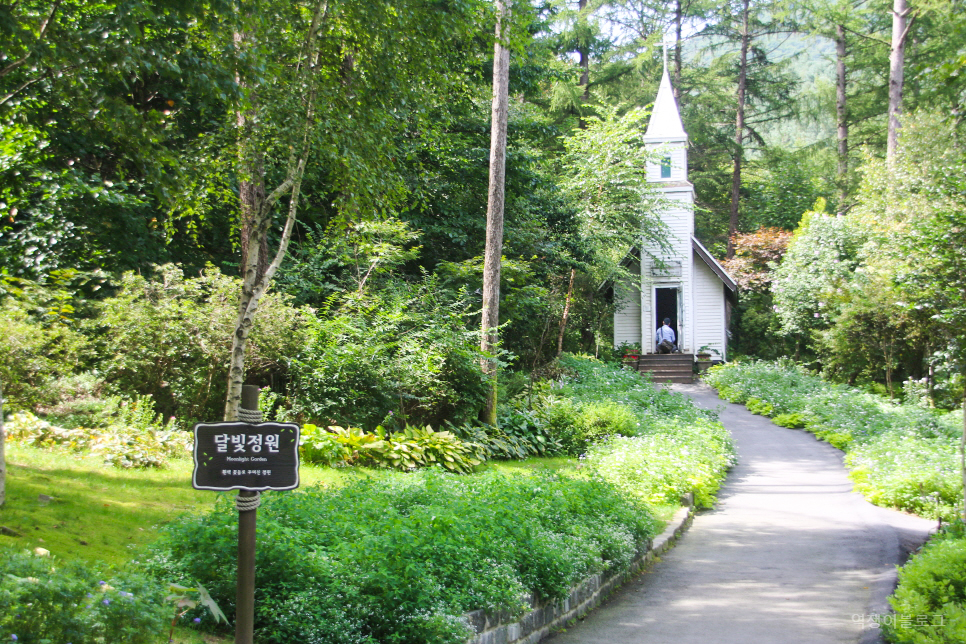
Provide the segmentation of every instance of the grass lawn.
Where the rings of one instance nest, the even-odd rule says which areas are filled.
[[[102,464],[97,458],[75,453],[22,446],[15,444],[7,444],[7,502],[0,510],[0,525],[19,533],[20,537],[0,535],[0,547],[45,548],[57,557],[122,564],[132,558],[131,550],[154,539],[159,526],[186,512],[202,512],[212,507],[219,493],[194,490],[191,486],[192,463],[189,459],[173,460],[166,469],[123,470]],[[342,477],[338,470],[303,465],[300,470],[302,485],[324,484],[337,485]],[[41,496],[52,497],[48,502]]]

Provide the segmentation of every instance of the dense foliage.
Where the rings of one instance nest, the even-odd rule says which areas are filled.
[[[962,488],[957,450],[963,419],[956,413],[940,413],[911,402],[900,405],[876,395],[865,393],[845,385],[832,384],[791,364],[783,363],[749,362],[713,367],[707,378],[725,400],[746,405],[753,412],[771,416],[778,425],[804,428],[846,452],[846,461],[857,489],[873,503],[906,510],[925,516],[953,518],[961,506]]]
[[[62,562],[49,557],[6,550],[0,551],[0,568],[4,573],[0,581],[0,638],[24,644],[43,644],[47,642],[71,642],[79,644],[146,644],[157,641],[170,614],[163,603],[164,595],[163,588],[151,578],[135,573],[100,570],[79,562]]]
[[[268,497],[259,512],[260,546],[257,553],[256,636],[260,642],[464,642],[469,632],[461,614],[479,608],[521,611],[524,592],[555,600],[565,595],[573,583],[596,571],[621,569],[646,546],[655,526],[646,508],[601,480],[568,478],[553,474],[503,475],[492,472],[460,478],[434,470],[414,474],[361,477],[338,489],[315,488],[299,494],[279,494]],[[225,501],[211,514],[179,520],[168,529],[147,566],[168,576],[202,581],[228,615],[233,612],[236,550],[234,506]]]
[[[461,615],[475,609],[521,611],[528,592],[544,599],[559,599],[589,573],[623,569],[655,533],[650,504],[677,504],[685,493],[694,492],[698,503],[708,507],[735,455],[727,434],[711,412],[699,410],[682,395],[656,389],[636,373],[589,358],[564,355],[551,379],[520,393],[520,402],[532,400],[534,411],[516,410],[500,429],[470,424],[452,428],[463,436],[409,427],[399,431],[306,427],[302,456],[318,462],[383,466],[406,470],[436,462],[437,466],[406,474],[372,470],[353,476],[345,486],[270,495],[259,514],[257,638],[263,642],[315,641],[338,642],[463,642],[468,634]],[[147,564],[165,578],[201,581],[223,607],[231,607],[234,598],[235,512],[227,500],[204,518],[187,517],[170,526]],[[540,449],[547,455],[567,448],[587,455],[577,471],[502,474],[497,470],[454,476],[482,458],[521,458]]]
[[[112,396],[99,414],[99,426],[68,429],[54,425],[38,418],[29,412],[20,412],[12,415],[5,425],[8,440],[38,447],[60,446],[78,452],[90,452],[107,463],[123,468],[161,466],[171,457],[183,458],[191,452],[192,435],[176,427],[172,418],[165,424],[160,415],[155,413],[153,402],[148,396],[129,401]]]
[[[484,396],[484,378],[480,367],[477,334],[467,330],[470,302],[465,291],[448,291],[433,277],[421,283],[411,284],[399,283],[376,294],[355,296],[337,305],[333,303],[325,316],[314,325],[305,345],[290,354],[292,378],[288,406],[292,415],[323,424],[349,424],[372,428],[392,422],[439,425],[444,419],[459,424],[476,416]]]
[[[948,527],[937,535],[899,571],[899,586],[889,601],[896,615],[889,615],[884,628],[889,640],[901,644],[950,644],[966,640],[966,537],[963,530],[963,524],[959,522]]]

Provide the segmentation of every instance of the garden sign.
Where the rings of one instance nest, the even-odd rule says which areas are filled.
[[[298,458],[299,428],[298,424],[269,422],[253,424],[241,422],[217,422],[195,424],[193,487],[197,489],[221,491],[234,490],[262,491],[271,490],[290,490],[299,487],[299,462]]]
[[[195,489],[220,491],[239,490],[235,505],[239,513],[238,530],[238,566],[236,594],[235,644],[252,644],[254,621],[255,561],[257,509],[260,504],[260,492],[268,490],[291,490],[299,487],[299,426],[291,423],[260,422],[197,423],[194,428],[194,465],[192,483]],[[261,415],[257,409],[258,387],[244,386],[239,416],[251,420],[260,421]]]

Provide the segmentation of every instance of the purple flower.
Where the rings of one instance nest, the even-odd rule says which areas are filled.
[[[110,603],[110,599],[106,599],[106,598],[101,602],[105,605],[109,605]]]
[[[193,619],[193,621],[195,624],[199,624],[201,622],[201,618],[199,617],[197,617]]]
[[[94,596],[90,593],[88,593],[86,594],[87,598],[91,598]]]
[[[13,641],[17,641],[18,639],[17,635],[12,633],[11,638]]]

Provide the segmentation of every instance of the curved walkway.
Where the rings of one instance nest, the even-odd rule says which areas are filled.
[[[691,396],[700,407],[723,408],[721,419],[734,438],[740,460],[721,489],[715,509],[698,513],[690,530],[662,559],[580,623],[550,640],[554,644],[726,644],[871,643],[880,641],[879,630],[869,627],[871,615],[885,614],[895,581],[895,566],[924,541],[935,523],[871,505],[853,490],[845,471],[841,452],[803,431],[782,428],[740,406],[720,400],[707,385],[674,385],[673,389]]]

